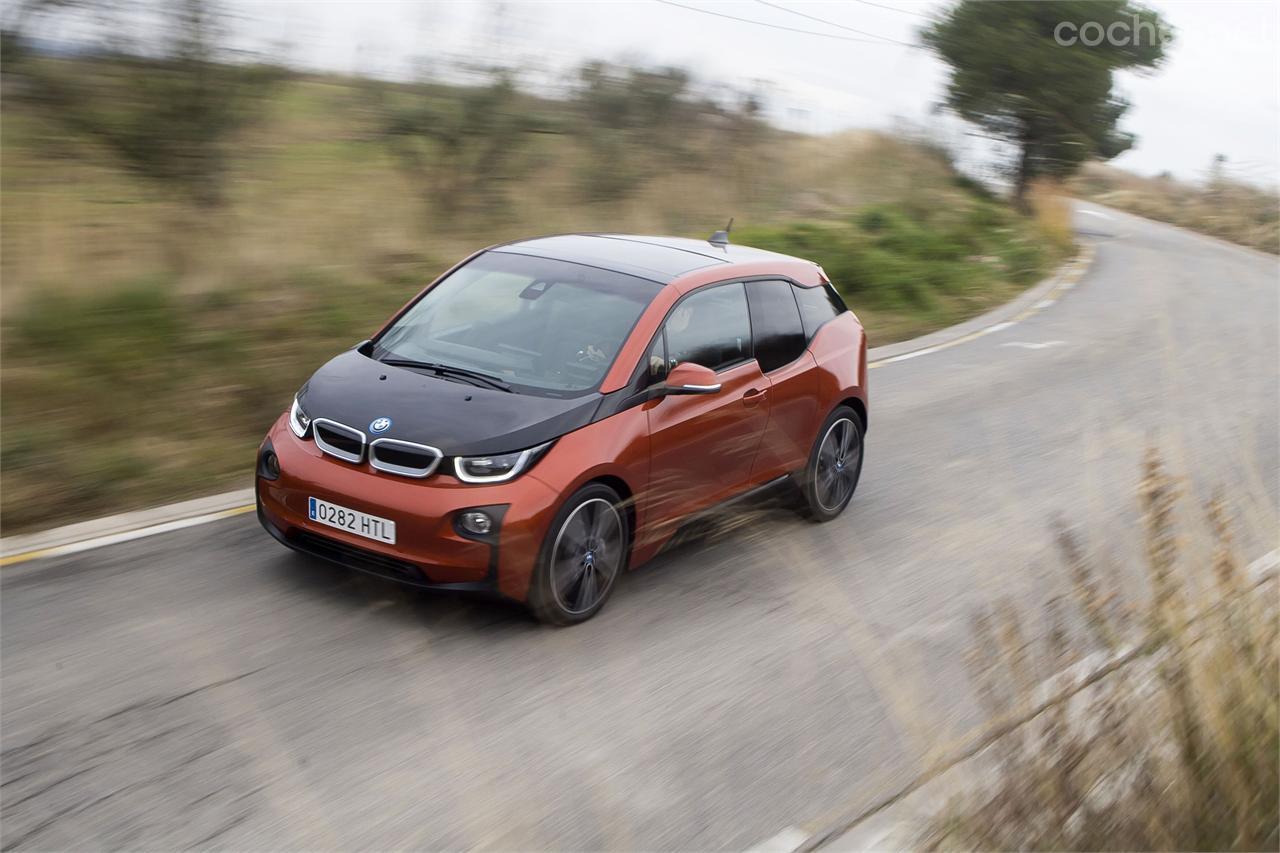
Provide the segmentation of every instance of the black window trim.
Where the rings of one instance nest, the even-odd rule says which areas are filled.
[[[643,354],[632,375],[629,385],[635,391],[643,390],[644,386],[637,385],[647,371],[647,362],[648,354],[659,334],[665,334],[665,327],[671,313],[683,301],[696,293],[720,286],[738,283],[744,284],[744,294],[748,301],[748,321],[750,325],[750,300],[745,287],[747,283],[758,281],[781,281],[806,290],[819,289],[836,295],[836,304],[842,307],[836,316],[851,311],[830,282],[822,281],[815,285],[807,285],[783,273],[776,274],[758,274],[731,278],[715,281],[698,287],[680,296],[668,309],[659,323],[657,332],[649,339]],[[734,368],[755,358],[754,326],[752,324],[752,353],[751,357],[723,368],[718,373]],[[818,331],[831,320],[826,320],[816,328],[813,335],[806,334],[806,348]],[[792,292],[793,299],[803,320],[803,309]]]
[[[807,343],[811,343],[813,339],[826,324],[845,313],[851,312],[844,300],[831,282],[825,281],[817,285],[805,285],[788,278],[796,287],[808,290],[823,290],[829,299],[834,297],[834,304],[840,308],[833,317],[827,319],[817,326],[811,335],[807,334]],[[801,314],[803,322],[804,311],[797,298],[797,307]]]
[[[754,281],[783,281],[793,286],[808,289],[821,289],[836,292],[838,304],[844,307],[840,314],[848,312],[848,308],[829,282],[822,282],[816,285],[806,285],[785,274],[758,274],[724,279],[701,285],[680,296],[667,310],[658,324],[657,329],[647,342],[626,386],[613,394],[620,394],[616,404],[602,405],[595,417],[596,421],[643,402],[649,399],[644,393],[651,383],[647,382],[648,356],[657,338],[665,335],[666,324],[671,314],[682,301],[696,293],[720,286],[738,283],[744,286],[744,297],[748,302],[748,322],[751,329],[752,353],[750,357],[721,369],[716,374],[742,366],[755,358],[754,327],[751,323],[750,301],[745,285]],[[806,335],[806,347],[801,354],[808,351],[808,346],[821,328],[827,324],[828,319],[814,330],[814,335]],[[803,310],[796,299],[797,310],[803,319]],[[791,365],[795,360],[774,370]],[[664,354],[668,351],[664,338]]]
[[[797,315],[801,320],[801,331],[805,336],[805,346],[795,358],[766,372],[761,364],[762,373],[767,376],[792,365],[806,353],[813,338],[805,332],[803,321],[803,311],[794,293],[794,287],[805,287],[794,280],[784,275],[757,275],[740,279],[745,284],[757,281],[776,281],[790,285],[788,290],[796,307]],[[750,315],[750,289],[746,290]],[[753,355],[755,350],[754,331],[753,327],[753,339],[752,343]]]
[[[648,355],[659,335],[664,336],[664,352],[670,353],[665,341],[665,329],[670,316],[681,303],[692,296],[718,287],[739,284],[743,284],[743,295],[748,307],[747,315],[750,338],[751,351],[750,355],[722,367],[716,371],[717,375],[726,371],[734,369],[755,360],[754,328],[751,323],[749,299],[745,285],[748,281],[763,279],[776,279],[776,276],[752,276],[743,278],[732,278],[701,285],[680,296],[668,309],[662,318],[654,335],[649,339],[639,362],[633,371],[631,385],[635,391],[643,390],[647,385],[635,385],[638,381],[643,379],[647,371],[647,363]]]

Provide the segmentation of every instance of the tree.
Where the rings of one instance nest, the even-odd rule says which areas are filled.
[[[378,86],[374,94],[384,118],[378,134],[394,154],[402,173],[415,184],[425,208],[446,223],[467,207],[497,208],[503,200],[502,183],[515,176],[523,164],[521,157],[532,133],[555,133],[555,126],[538,112],[533,101],[522,96],[508,71],[489,69],[487,84],[452,88],[419,83],[406,92],[388,92],[388,86]]]
[[[682,148],[696,116],[690,108],[688,93],[690,78],[685,70],[673,67],[649,69],[591,59],[577,68],[572,100],[577,118],[577,138],[587,155],[579,162],[579,186],[590,201],[614,200],[629,195],[651,177],[666,156]],[[684,134],[674,130],[682,125]]]
[[[923,41],[952,67],[945,105],[989,132],[1018,146],[1019,152],[1015,178],[1015,201],[1023,207],[1028,184],[1039,176],[1064,177],[1074,173],[1090,156],[1108,160],[1130,148],[1136,139],[1116,127],[1130,104],[1112,94],[1113,72],[1122,69],[1148,71],[1159,66],[1172,31],[1155,12],[1124,0],[1014,0],[1010,2],[960,1],[922,32]]]
[[[762,93],[727,85],[708,87],[695,81],[687,70],[672,66],[650,68],[592,60],[578,67],[571,101],[577,116],[577,139],[588,155],[582,161],[582,187],[592,201],[619,199],[631,193],[658,174],[691,170],[708,171],[740,157],[757,161],[755,145],[765,134]],[[696,144],[713,136],[718,146]]]
[[[223,33],[221,13],[209,0],[175,0],[155,7],[161,26],[150,28],[143,13],[109,30],[102,44],[79,48],[75,59],[52,57],[22,46],[39,38],[39,25],[58,15],[78,15],[82,21],[114,13],[114,3],[35,0],[17,28],[9,30],[4,72],[21,83],[16,90],[57,128],[76,141],[89,142],[112,156],[121,167],[206,209],[222,205],[234,134],[259,115],[269,85],[283,75],[279,67],[230,61],[219,46]],[[127,39],[128,23],[137,23],[147,34],[134,43]],[[128,7],[130,12],[141,13],[141,7]]]

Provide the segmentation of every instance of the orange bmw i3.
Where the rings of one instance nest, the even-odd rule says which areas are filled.
[[[255,489],[260,522],[271,535],[291,548],[413,586],[495,594],[526,603],[542,621],[570,625],[590,618],[605,604],[621,572],[651,559],[686,521],[720,504],[785,480],[793,482],[811,519],[832,520],[847,507],[858,483],[868,422],[866,344],[863,328],[816,263],[729,243],[724,231],[708,240],[604,234],[559,235],[497,245],[466,258],[408,303],[373,338],[331,359],[310,377],[260,445]]]

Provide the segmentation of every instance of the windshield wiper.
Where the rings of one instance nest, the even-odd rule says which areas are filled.
[[[394,366],[429,370],[441,376],[451,376],[466,379],[477,381],[489,387],[509,393],[514,393],[513,389],[506,383],[500,379],[485,373],[455,366],[409,359],[390,358],[381,360],[382,363]]]

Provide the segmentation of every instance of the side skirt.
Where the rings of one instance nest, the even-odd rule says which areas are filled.
[[[678,522],[667,539],[652,556],[657,557],[686,540],[686,534],[701,523],[708,521],[732,506],[758,498],[794,482],[794,475],[786,474],[747,489],[691,514]]]

